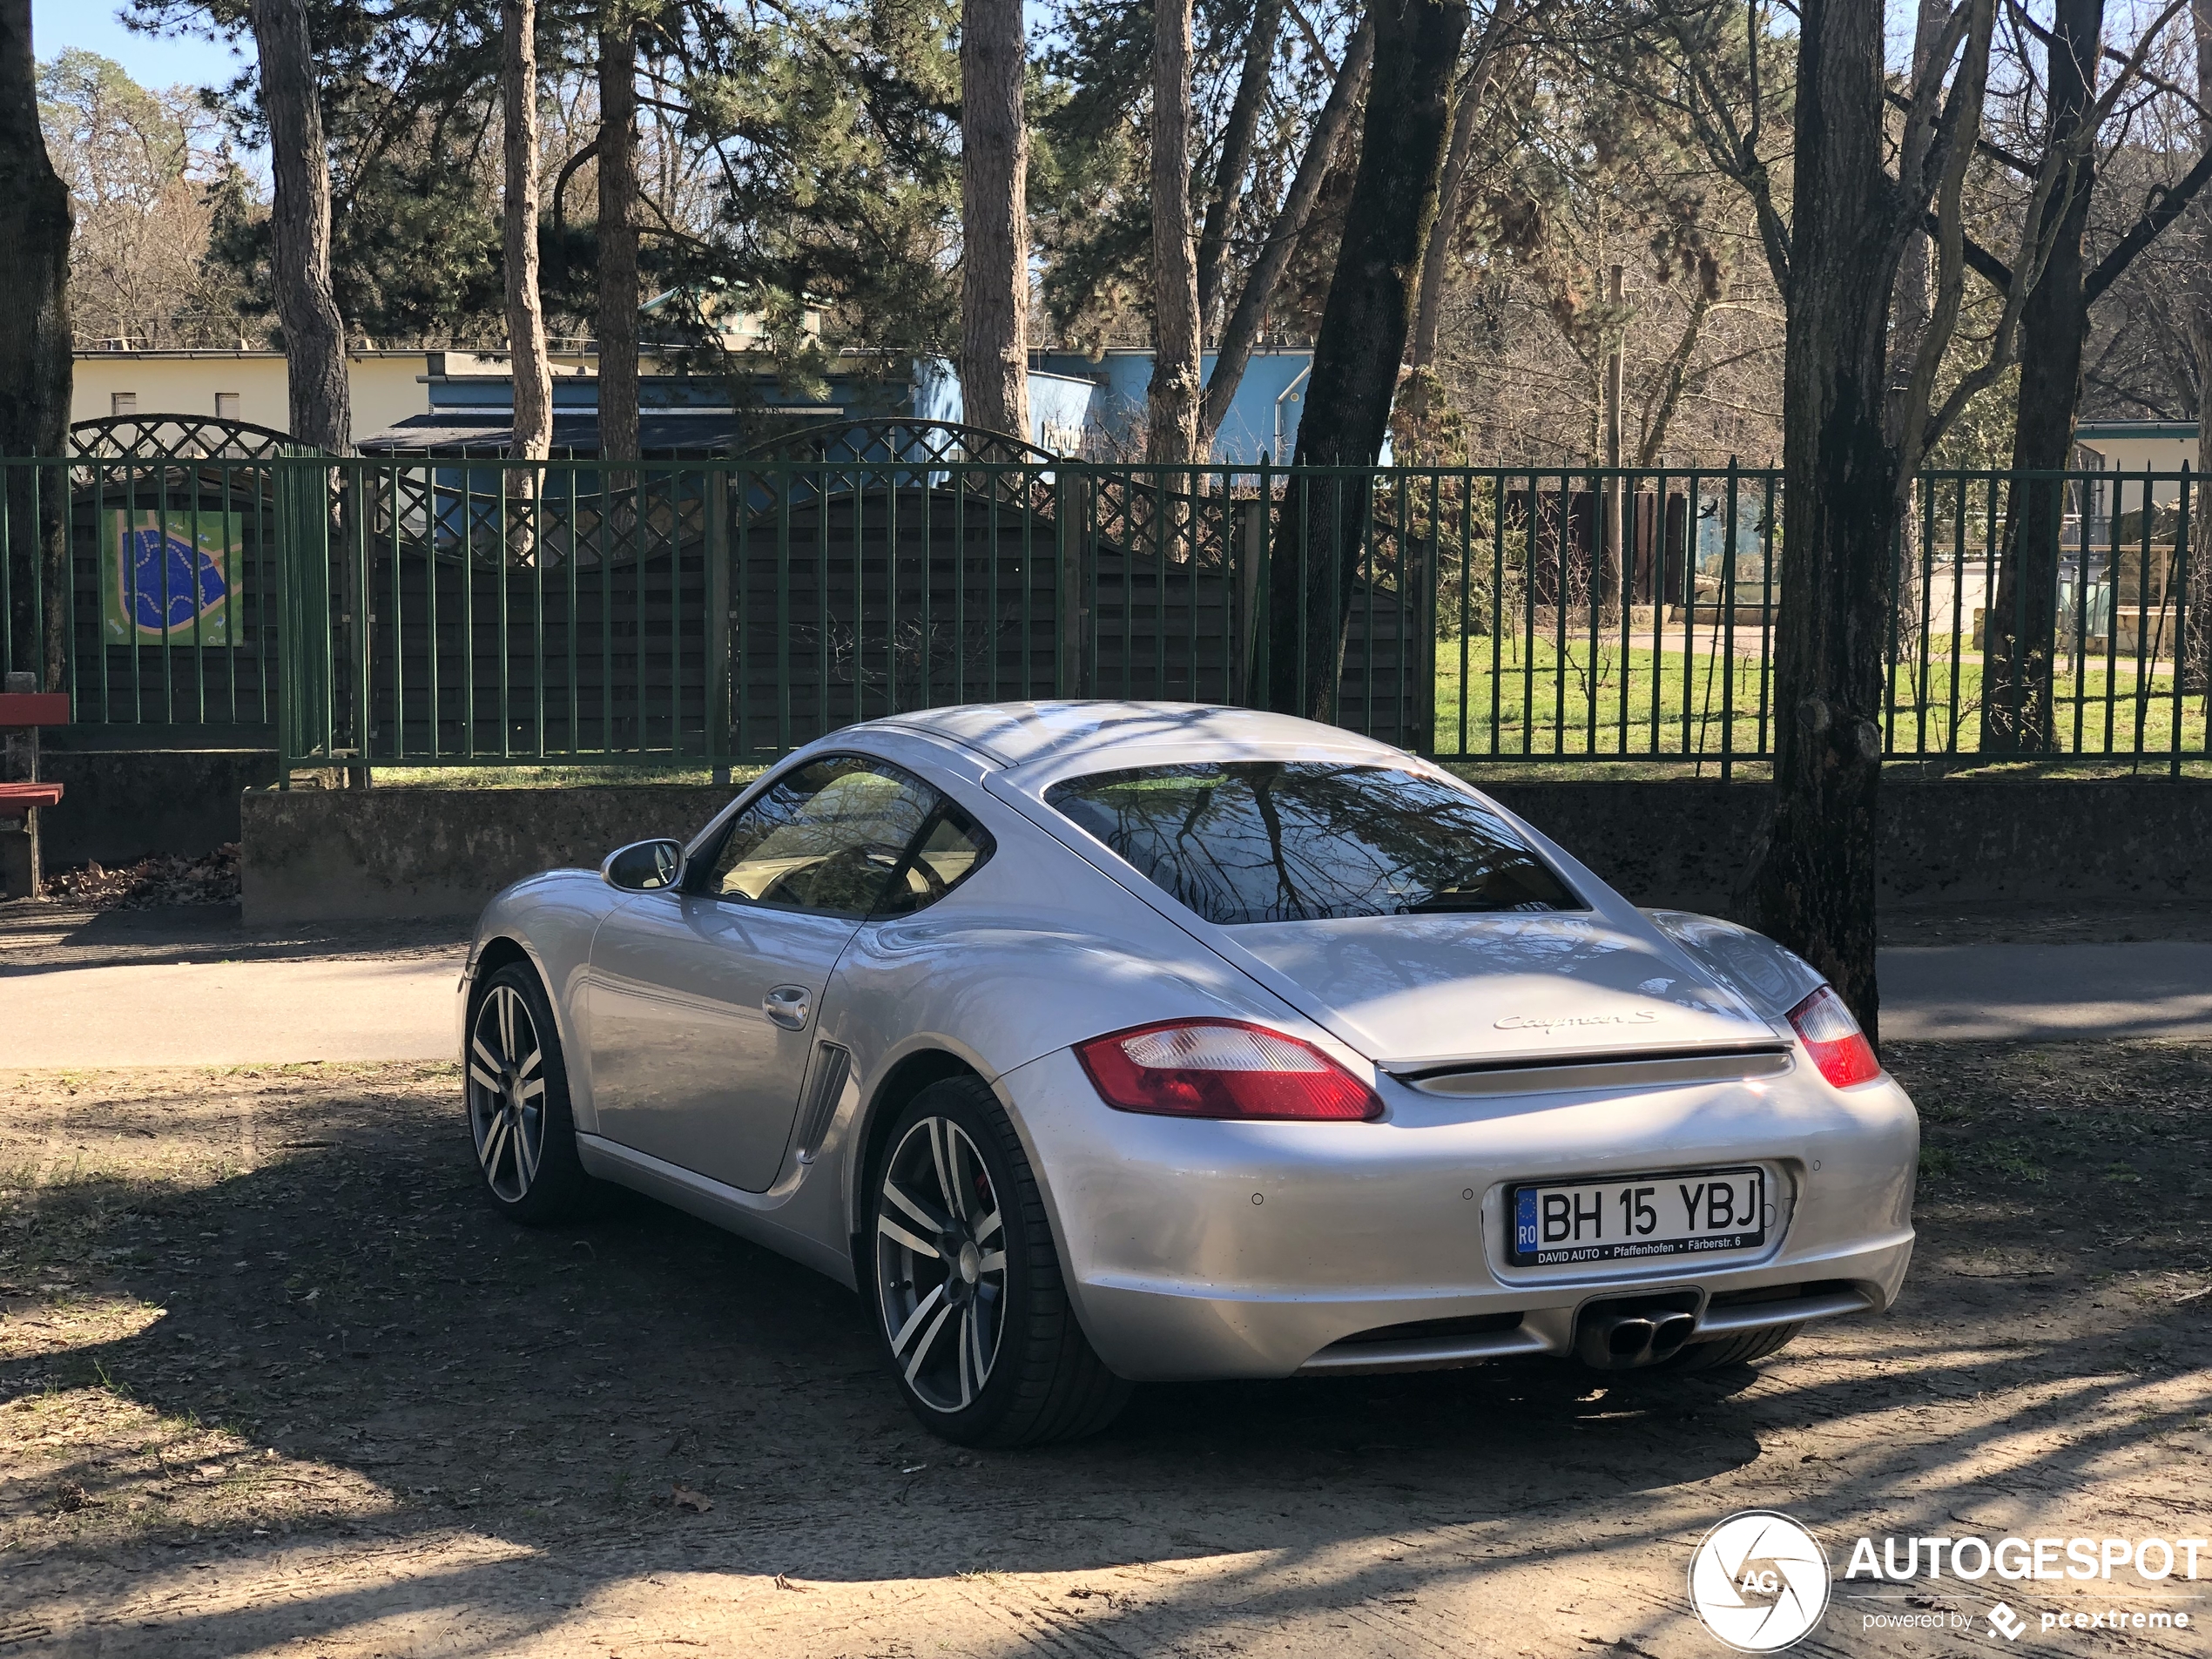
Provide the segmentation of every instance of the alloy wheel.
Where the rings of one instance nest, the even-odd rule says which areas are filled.
[[[471,1131],[480,1164],[494,1195],[506,1203],[517,1203],[529,1193],[543,1160],[545,1128],[543,1049],[527,1002],[514,986],[495,983],[479,1005],[470,1035],[467,1096]]]
[[[884,1163],[876,1206],[877,1284],[880,1314],[894,1358],[914,1397],[938,1413],[953,1413],[968,1408],[987,1384],[998,1352],[1005,1312],[1006,1258],[1001,1204],[983,1161],[966,1131],[948,1118],[929,1116],[912,1124]]]

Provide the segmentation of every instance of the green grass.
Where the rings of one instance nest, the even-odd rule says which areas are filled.
[[[450,789],[489,789],[560,787],[597,787],[653,784],[711,785],[713,772],[706,766],[637,765],[462,765],[435,766],[379,765],[373,767],[373,781],[376,787],[433,787]],[[733,788],[759,776],[764,767],[732,767],[730,776]]]
[[[1435,745],[1441,754],[1485,761],[1565,755],[1655,764],[1669,756],[1716,760],[1723,754],[1757,752],[1774,724],[1773,685],[1759,659],[1704,649],[1631,647],[1601,639],[1594,653],[1588,641],[1468,637],[1463,682],[1460,640],[1438,641]],[[2093,660],[2080,676],[2064,672],[2055,680],[2057,745],[2061,752],[2100,758],[2140,751],[2163,770],[2175,732],[2173,669],[2140,676],[2125,658],[2114,667]],[[1932,757],[1973,757],[1980,748],[1983,666],[1977,659],[1952,664],[1946,641],[1932,641],[1929,664],[1901,663],[1892,675],[1894,748]],[[2182,748],[2202,757],[2206,745],[2205,698],[2200,693],[2182,700]]]

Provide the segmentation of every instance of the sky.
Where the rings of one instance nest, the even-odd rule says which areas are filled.
[[[189,37],[155,37],[127,31],[119,21],[115,0],[32,0],[34,51],[40,60],[50,58],[66,47],[81,47],[116,60],[139,84],[158,88],[176,84],[219,84],[234,76],[243,61],[223,44]]]

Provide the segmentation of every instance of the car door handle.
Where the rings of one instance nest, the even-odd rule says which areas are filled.
[[[811,993],[806,987],[787,985],[773,988],[766,994],[762,1004],[763,1011],[772,1022],[782,1028],[794,1031],[802,1029],[806,1026],[811,1010]]]

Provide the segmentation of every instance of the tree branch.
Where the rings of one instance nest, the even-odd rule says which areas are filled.
[[[2092,304],[2124,273],[2129,264],[2188,208],[2212,176],[2212,151],[2205,152],[2184,178],[2156,200],[2085,279],[2084,292]]]

